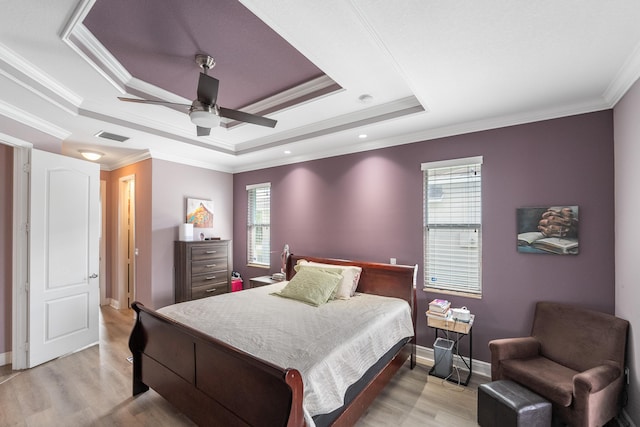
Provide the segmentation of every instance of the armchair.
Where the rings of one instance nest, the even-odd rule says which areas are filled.
[[[620,399],[624,384],[624,371],[628,321],[606,314],[570,305],[551,302],[537,302],[530,337],[497,339],[490,341],[492,380],[507,379],[517,382],[544,397],[552,403],[554,415],[571,426],[582,427],[602,426],[617,415],[620,408]]]

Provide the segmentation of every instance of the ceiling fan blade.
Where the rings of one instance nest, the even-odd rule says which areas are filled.
[[[210,135],[210,133],[211,129],[209,128],[198,126],[197,127],[197,136],[206,136]]]
[[[253,124],[275,128],[277,121],[272,119],[236,110],[220,107],[219,110],[219,114],[221,117]]]
[[[178,106],[187,108],[187,109],[191,107],[191,105],[186,104],[163,101],[151,100],[132,98],[118,97],[118,99],[122,101],[138,103],[151,104],[171,106]]]
[[[207,75],[201,72],[200,75],[197,91],[197,99],[204,104],[211,106],[215,105],[217,98],[218,94],[219,80],[213,77]]]

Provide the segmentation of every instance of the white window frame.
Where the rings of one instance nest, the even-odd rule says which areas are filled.
[[[268,181],[267,183],[254,184],[246,186],[247,194],[247,265],[257,267],[270,268],[270,223],[271,185]],[[265,216],[265,210],[263,205],[262,214],[258,219],[255,211],[256,197],[259,190],[268,189],[268,209]],[[260,231],[263,237],[260,242],[257,242],[256,233]]]
[[[481,168],[483,161],[482,156],[471,157],[424,163],[420,166],[423,172],[423,227],[424,249],[424,291],[464,295],[478,298],[482,296],[482,187]],[[455,194],[455,198],[451,198],[450,194]]]

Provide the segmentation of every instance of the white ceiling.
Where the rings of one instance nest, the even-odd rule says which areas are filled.
[[[251,125],[214,129],[209,137],[197,137],[187,115],[165,107],[118,102],[117,97],[142,93],[170,101],[191,103],[188,99],[133,78],[81,23],[95,1],[91,0],[0,0],[0,141],[16,144],[31,143],[37,148],[77,157],[79,148],[103,151],[102,168],[110,170],[149,156],[229,172],[237,172],[498,127],[612,108],[640,75],[640,4],[637,0],[525,1],[503,0],[467,2],[420,0],[242,0],[244,5],[343,88],[341,90],[267,115],[279,121],[275,129]],[[94,137],[101,130],[131,137],[124,143]],[[367,103],[358,100],[365,93],[373,98]]]

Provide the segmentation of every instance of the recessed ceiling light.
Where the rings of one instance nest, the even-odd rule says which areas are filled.
[[[291,151],[290,150],[286,150],[285,149],[284,154],[289,155],[287,154],[291,154]]]
[[[368,94],[364,94],[360,96],[359,96],[358,100],[362,103],[367,104],[372,102],[374,97]]]
[[[357,138],[363,139],[367,138],[368,135],[366,134],[361,134],[357,136],[359,137]]]
[[[103,155],[104,157],[104,153],[99,152],[90,150],[79,150],[80,154],[86,159],[91,161],[95,161],[99,160]]]

